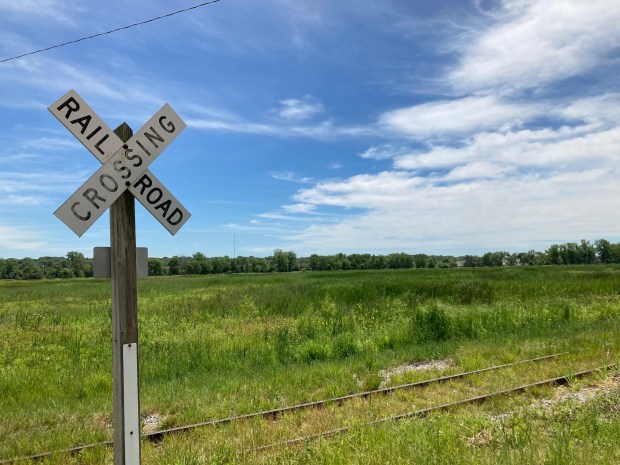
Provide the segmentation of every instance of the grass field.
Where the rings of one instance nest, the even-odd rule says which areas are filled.
[[[148,278],[139,281],[141,415],[149,428],[161,429],[319,399],[451,373],[563,351],[571,352],[558,360],[472,378],[413,393],[356,402],[274,420],[254,420],[172,436],[157,443],[143,442],[143,464],[261,463],[484,463],[620,463],[620,392],[613,372],[571,384],[571,388],[544,388],[432,416],[374,426],[364,424],[374,418],[567,373],[617,361],[620,348],[620,266],[596,266],[530,267],[486,269],[436,269]],[[111,439],[112,430],[110,281],[78,278],[74,280],[0,282],[0,460]],[[253,447],[344,425],[354,425],[353,431],[301,445],[258,453],[246,452]],[[76,455],[58,454],[43,463],[111,464],[112,448],[98,447]],[[443,361],[429,371],[397,369],[422,361]]]

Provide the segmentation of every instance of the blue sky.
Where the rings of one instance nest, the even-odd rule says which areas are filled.
[[[125,31],[0,64],[0,257],[63,255],[73,249],[92,257],[92,247],[109,245],[109,219],[106,213],[80,239],[52,214],[100,165],[46,109],[72,88],[113,128],[124,121],[137,130],[167,101],[189,126],[149,168],[193,215],[173,238],[140,204],[136,204],[138,245],[148,247],[150,256],[193,255],[270,255],[275,248],[294,251],[300,256],[341,252],[463,254],[500,250],[545,250],[551,243],[603,238],[620,241],[620,3],[616,0],[435,1],[222,0],[215,4]],[[0,59],[119,27],[200,3],[196,1],[84,2],[80,0],[0,0]]]

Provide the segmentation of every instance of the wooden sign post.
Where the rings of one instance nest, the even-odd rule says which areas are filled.
[[[140,427],[138,349],[137,286],[136,257],[135,197],[174,235],[191,215],[146,168],[186,126],[167,104],[135,134],[125,122],[113,132],[72,89],[48,108],[69,130],[103,165],[54,214],[80,237],[106,209],[110,207],[110,265],[112,288],[113,391],[114,451],[114,465],[140,465]]]
[[[134,196],[126,190],[110,207],[110,231],[112,299],[113,380],[113,414],[115,463],[126,465],[140,463],[140,434],[139,395],[137,353],[138,333],[135,209]],[[129,126],[124,123],[114,131],[124,143],[133,135]],[[123,451],[124,458],[118,457],[117,451]]]

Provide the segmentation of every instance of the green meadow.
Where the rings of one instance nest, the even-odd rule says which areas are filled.
[[[565,351],[569,353],[555,361],[517,368],[404,395],[385,396],[380,401],[358,402],[274,420],[247,421],[170,436],[157,443],[143,442],[143,463],[157,464],[248,463],[380,463],[620,463],[620,392],[615,371],[571,383],[558,398],[559,388],[538,388],[525,393],[417,419],[367,426],[373,419],[443,401],[523,384],[617,361],[620,347],[620,265],[453,269],[428,269],[153,277],[139,280],[139,353],[142,417],[146,428],[162,429],[326,398]],[[112,438],[111,309],[109,280],[0,281],[0,460],[107,440]],[[337,436],[257,453],[251,448],[350,424],[354,430]],[[111,464],[112,448],[101,446],[75,455],[57,454],[42,463]],[[398,370],[420,362],[438,362],[426,371]]]

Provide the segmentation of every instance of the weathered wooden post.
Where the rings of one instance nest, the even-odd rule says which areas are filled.
[[[112,289],[112,329],[113,351],[113,412],[114,434],[114,465],[127,465],[140,463],[140,425],[138,359],[137,277],[136,258],[135,200],[132,194],[127,190],[110,206],[110,266]],[[132,129],[124,123],[113,131],[123,142],[127,142],[133,134]]]
[[[106,210],[110,207],[110,273],[112,285],[112,301],[114,465],[138,465],[140,461],[140,430],[138,350],[137,285],[136,254],[135,197],[139,200],[171,234],[175,234],[191,215],[153,174],[146,168],[178,135],[187,126],[167,103],[134,136],[130,127],[125,122],[113,132],[80,97],[75,91],[71,90],[48,108],[53,115],[103,164],[54,214],[80,237]]]

